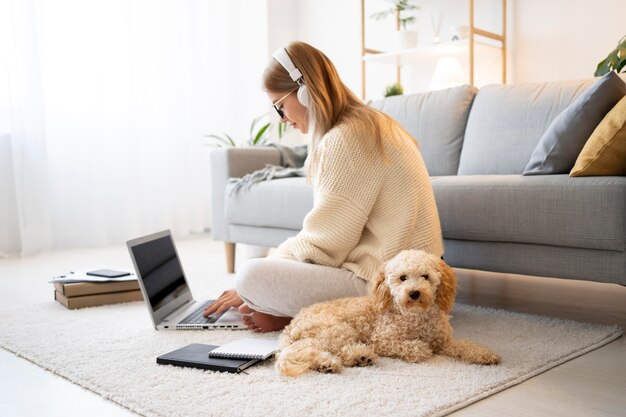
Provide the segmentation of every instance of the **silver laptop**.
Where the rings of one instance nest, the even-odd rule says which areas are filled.
[[[180,262],[170,230],[160,232],[128,241],[127,244],[143,296],[156,329],[192,330],[201,329],[245,329],[241,314],[235,309],[231,309],[218,316],[203,317],[203,312],[214,300],[195,301],[193,298]]]

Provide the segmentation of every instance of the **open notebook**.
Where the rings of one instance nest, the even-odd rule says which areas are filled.
[[[278,344],[277,340],[269,340],[248,338],[244,338],[221,346],[207,353],[210,358],[225,358],[248,359],[254,359],[265,360],[274,354],[277,350]]]

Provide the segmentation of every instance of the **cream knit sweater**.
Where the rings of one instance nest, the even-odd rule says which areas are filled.
[[[416,143],[413,138],[395,123],[383,133],[386,162],[376,147],[374,138],[350,131],[346,124],[340,123],[325,134],[314,151],[318,153],[317,165],[311,180],[314,192],[314,207],[304,218],[302,230],[295,236],[282,243],[272,256],[282,258],[347,269],[369,282],[376,276],[382,263],[405,249],[418,248],[440,256],[444,253],[439,218],[429,176]]]

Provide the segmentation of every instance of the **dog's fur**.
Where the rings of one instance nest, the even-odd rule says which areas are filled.
[[[400,253],[386,263],[371,288],[371,296],[344,298],[316,304],[301,310],[281,334],[279,342],[280,352],[277,358],[277,367],[283,375],[297,376],[311,370],[328,373],[341,372],[344,366],[366,366],[375,363],[379,356],[393,357],[412,362],[420,362],[439,354],[456,358],[469,363],[490,365],[500,363],[500,357],[487,348],[467,340],[454,339],[449,321],[449,314],[453,307],[456,291],[456,280],[453,270],[438,257],[419,250],[408,250]]]

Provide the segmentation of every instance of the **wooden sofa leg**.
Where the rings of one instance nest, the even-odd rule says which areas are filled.
[[[225,251],[226,259],[226,268],[228,273],[234,273],[235,271],[235,254],[236,244],[234,243],[228,242],[224,242]]]

